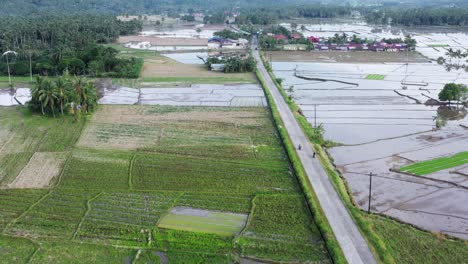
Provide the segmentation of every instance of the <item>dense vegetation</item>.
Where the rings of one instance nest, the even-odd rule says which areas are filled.
[[[442,8],[438,7],[430,8],[411,8],[407,9],[396,7],[397,8],[386,9],[388,8],[366,11],[365,18],[368,23],[379,24],[387,24],[409,26],[429,25],[430,26],[453,25],[459,26],[468,25],[468,8]]]
[[[96,88],[92,83],[81,78],[72,78],[68,76],[63,76],[53,81],[47,78],[37,77],[35,85],[31,92],[31,99],[28,103],[28,107],[33,111],[40,112],[44,115],[47,113],[51,114],[55,117],[58,112],[63,116],[65,113],[72,112],[76,121],[81,112],[88,113],[92,111],[97,106],[97,92]]]
[[[246,58],[244,57],[232,56],[234,57],[223,58],[219,58],[215,57],[209,58],[206,62],[206,64],[210,69],[212,64],[224,64],[224,70],[222,70],[226,73],[236,73],[251,72],[255,71],[256,67],[256,63],[254,59],[250,56]]]
[[[440,101],[448,101],[449,105],[450,105],[452,101],[457,103],[464,104],[468,101],[468,88],[465,84],[447,83],[441,91],[438,96]]]
[[[225,29],[221,31],[219,31],[214,33],[214,36],[216,36],[224,38],[232,39],[236,40],[240,38],[245,38],[244,34],[235,32],[231,30]]]
[[[141,21],[134,20],[127,22],[122,22],[113,17],[89,15],[71,16],[62,16],[46,15],[26,18],[20,17],[10,17],[0,20],[0,27],[2,31],[0,35],[0,52],[11,50],[17,52],[17,56],[9,55],[8,58],[11,63],[11,73],[18,76],[34,74],[47,75],[60,75],[66,70],[75,75],[82,75],[137,78],[142,66],[142,61],[135,59],[121,59],[116,57],[117,51],[111,48],[105,48],[97,45],[115,41],[121,35],[136,33],[141,30],[142,25]],[[6,60],[2,59],[0,63],[0,73],[7,74]]]

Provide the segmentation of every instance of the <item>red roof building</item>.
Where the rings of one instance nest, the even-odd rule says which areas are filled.
[[[314,43],[319,43],[320,41],[321,40],[317,37],[312,36],[308,37],[309,42]]]
[[[301,39],[302,37],[302,35],[297,33],[293,33],[295,34],[291,34],[291,38],[294,39]]]
[[[288,37],[284,35],[280,34],[278,34],[273,37],[277,40],[288,40]]]

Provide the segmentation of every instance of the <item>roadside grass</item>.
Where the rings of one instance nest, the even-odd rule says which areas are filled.
[[[431,263],[435,264],[446,263],[464,263],[468,258],[468,241],[446,239],[442,236],[438,236],[428,232],[419,230],[409,225],[405,225],[388,218],[376,215],[366,215],[367,220],[371,223],[372,227],[385,242],[386,248],[394,258],[395,263],[403,264],[422,263]]]
[[[367,75],[365,79],[370,80],[383,80],[385,79],[385,75],[377,74],[371,74]]]
[[[400,171],[406,172],[418,175],[426,175],[435,172],[456,167],[463,165],[468,163],[468,152],[462,152],[449,157],[439,158],[427,161],[420,162],[416,163],[400,168]]]
[[[245,257],[261,259],[266,259],[277,262],[286,262],[297,261],[301,262],[314,261],[322,261],[328,258],[328,254],[319,231],[307,209],[305,201],[302,195],[257,195],[254,199],[252,213],[246,227],[236,242],[241,251],[241,256]],[[278,211],[283,216],[279,218],[272,218]]]
[[[394,220],[388,217],[374,214],[368,214],[357,207],[355,202],[352,197],[350,189],[346,182],[332,164],[332,160],[322,146],[325,142],[318,142],[312,127],[298,111],[299,107],[291,100],[287,96],[283,88],[277,82],[276,84],[285,99],[289,105],[299,123],[304,131],[308,136],[319,158],[331,181],[354,220],[360,229],[375,255],[380,263],[438,263],[459,263],[461,259],[466,259],[468,242],[457,239],[449,239],[442,235],[436,235],[429,232],[420,230],[409,225]],[[269,74],[273,77],[273,73],[269,70]]]

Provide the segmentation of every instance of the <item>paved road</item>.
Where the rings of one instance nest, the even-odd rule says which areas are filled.
[[[286,128],[287,129],[292,141],[295,146],[302,145],[302,150],[298,151],[300,159],[303,165],[310,182],[317,196],[321,206],[341,247],[348,262],[352,264],[359,263],[370,264],[377,263],[367,244],[331,183],[325,171],[317,159],[313,158],[313,150],[311,145],[282,96],[270,77],[261,61],[258,50],[255,49],[257,41],[254,38],[253,45],[253,55],[257,62],[257,66],[266,83],[267,87],[270,91]]]

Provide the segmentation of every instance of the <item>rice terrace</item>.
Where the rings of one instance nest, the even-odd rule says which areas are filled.
[[[0,264],[122,263],[129,264],[468,264],[468,6],[467,0],[343,1],[277,0],[228,1],[80,0],[3,0],[0,13]]]

